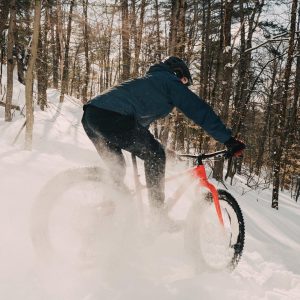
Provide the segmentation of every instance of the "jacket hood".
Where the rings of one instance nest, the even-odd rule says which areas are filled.
[[[154,72],[165,71],[166,71],[174,75],[176,74],[171,70],[171,68],[170,67],[162,63],[158,63],[153,65],[152,65],[146,73],[146,74]]]

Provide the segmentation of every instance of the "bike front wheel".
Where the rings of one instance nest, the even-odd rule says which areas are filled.
[[[193,204],[188,214],[185,231],[185,245],[197,268],[205,267],[214,270],[221,270],[226,269],[233,270],[237,265],[240,260],[244,246],[245,234],[245,226],[242,212],[237,202],[231,194],[223,190],[218,190],[220,205],[224,223],[224,226],[221,225],[218,219],[211,193],[207,193],[202,201],[196,200]]]

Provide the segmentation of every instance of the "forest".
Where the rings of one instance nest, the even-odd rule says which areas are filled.
[[[5,122],[14,122],[14,117],[22,115],[26,135],[25,148],[30,150],[32,145],[35,109],[48,110],[47,89],[54,88],[60,91],[60,102],[69,101],[65,95],[75,96],[83,104],[106,89],[123,81],[143,75],[151,65],[170,55],[183,58],[190,68],[194,83],[191,89],[213,107],[227,126],[231,127],[234,135],[248,144],[243,158],[232,158],[226,163],[217,160],[212,167],[213,177],[228,185],[236,174],[245,176],[249,188],[272,188],[272,208],[279,209],[279,190],[289,190],[296,201],[299,197],[300,185],[300,107],[299,103],[300,83],[300,4],[296,0],[77,0],[0,0],[0,109],[5,111]],[[204,131],[189,120],[178,110],[174,110],[170,116],[155,123],[151,129],[156,138],[169,148],[181,153],[198,153],[202,151],[212,151],[225,147],[213,140]],[[13,81],[14,73],[25,88],[25,108],[14,103],[13,93],[14,87]],[[7,75],[4,80],[4,69]]]

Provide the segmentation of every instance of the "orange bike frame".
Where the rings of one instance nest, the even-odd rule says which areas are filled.
[[[206,188],[211,192],[213,199],[218,218],[219,221],[221,225],[224,225],[218,194],[217,190],[214,185],[209,182],[207,177],[206,172],[204,165],[198,165],[198,166],[178,174],[172,176],[168,178],[166,178],[166,181],[170,181],[179,177],[184,174],[190,174],[194,177],[198,178],[199,180],[199,185]],[[187,180],[183,181],[181,185],[177,188],[173,195],[169,200],[167,204],[167,210],[171,210],[171,209],[177,202],[182,195],[186,190],[189,185],[190,178],[188,177],[187,176]]]
[[[206,169],[205,171],[204,165],[198,165],[193,169],[194,177],[195,175],[198,179],[199,177],[200,183],[199,181],[200,186],[207,187],[205,188],[209,189],[212,194],[213,199],[216,210],[220,224],[224,226],[224,223],[220,206],[220,204],[217,190],[214,185],[209,182],[206,173]]]
[[[214,185],[209,182],[206,173],[205,166],[201,163],[191,169],[185,171],[167,178],[166,177],[166,181],[170,181],[179,177],[185,174],[189,174],[199,179],[199,185],[207,188],[211,192],[213,199],[219,222],[224,227],[224,223],[220,206],[220,204],[217,190]],[[191,178],[187,177],[176,190],[171,198],[169,198],[166,204],[166,210],[170,211],[189,186],[190,179]],[[134,175],[135,179],[136,192],[138,201],[142,201],[141,196],[140,190],[146,187],[141,185],[138,178],[139,176],[137,172],[137,167],[135,157],[133,156]]]

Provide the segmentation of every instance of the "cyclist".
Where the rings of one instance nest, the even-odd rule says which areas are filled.
[[[152,122],[169,114],[174,107],[178,108],[189,118],[201,127],[216,140],[224,144],[232,155],[239,153],[245,148],[244,143],[231,136],[231,131],[226,127],[208,104],[188,88],[192,83],[192,78],[189,70],[184,61],[177,57],[171,56],[159,63],[152,65],[144,76],[124,82],[107,90],[89,101],[84,107],[82,122],[84,128],[88,136],[94,144],[99,154],[105,162],[109,163],[113,178],[117,183],[122,184],[125,174],[125,161],[121,150],[123,149],[132,153],[144,161],[146,181],[150,203],[153,207],[162,208],[164,203],[164,184],[166,155],[163,147],[150,132],[148,128]]]

